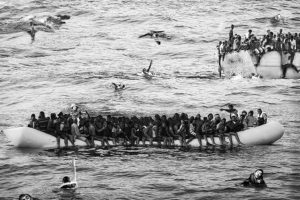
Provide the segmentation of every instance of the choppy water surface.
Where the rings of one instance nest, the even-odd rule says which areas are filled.
[[[1,0],[0,5],[0,18],[2,26],[0,34],[0,129],[26,125],[29,116],[42,110],[48,114],[59,111],[74,102],[78,103],[98,113],[152,115],[156,113],[173,115],[175,112],[206,115],[210,112],[216,113],[220,107],[229,102],[236,104],[239,110],[248,110],[260,107],[268,113],[269,119],[281,122],[286,130],[284,137],[272,146],[243,147],[224,151],[217,150],[183,152],[176,149],[158,149],[152,148],[129,150],[121,148],[117,149],[92,151],[84,150],[58,155],[51,151],[28,151],[16,149],[10,145],[5,137],[1,134],[0,159],[0,195],[5,199],[14,199],[21,193],[29,193],[41,199],[217,199],[300,199],[299,189],[300,167],[299,161],[300,95],[300,80],[253,80],[245,79],[233,80],[217,78],[216,43],[220,40],[227,38],[230,24],[236,24],[236,32],[243,34],[250,28],[259,35],[270,29],[276,32],[281,28],[288,32],[300,32],[300,6],[298,1],[194,1],[123,1],[119,0],[107,1],[15,1]],[[71,14],[71,19],[54,33],[37,32],[35,43],[31,44],[29,34],[22,32],[14,33],[4,29],[20,18],[30,15],[60,14]],[[263,190],[250,189],[234,186],[245,178],[256,168],[264,168],[268,188]],[[71,175],[70,162],[74,154],[77,158],[79,188],[74,192],[64,192],[55,190],[64,175]],[[150,30],[163,30],[173,38],[169,40],[162,40],[162,45],[157,45],[153,39],[137,38]],[[152,70],[158,75],[150,80],[140,76],[141,69],[149,65],[150,58],[154,61]],[[286,18],[284,23],[275,25],[270,23],[269,18],[279,13]],[[126,84],[126,90],[114,92],[111,82],[121,82]]]

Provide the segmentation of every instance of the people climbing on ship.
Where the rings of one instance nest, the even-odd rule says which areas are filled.
[[[220,41],[217,47],[219,58],[218,60],[219,62],[218,70],[220,74],[220,69],[222,69],[222,61],[221,57],[223,56],[223,60],[224,62],[225,55],[234,51],[248,50],[252,56],[256,58],[256,61],[254,62],[254,66],[257,67],[260,65],[260,61],[263,55],[268,52],[272,51],[276,51],[280,53],[283,61],[282,64],[282,78],[284,78],[288,68],[292,68],[294,70],[299,74],[299,69],[295,66],[293,64],[295,53],[300,51],[300,35],[296,33],[295,34],[289,33],[284,34],[282,29],[276,34],[270,30],[269,30],[259,38],[255,35],[254,35],[252,29],[248,30],[248,32],[245,36],[244,40],[242,40],[240,35],[233,33],[234,25],[232,25],[229,34],[229,39],[221,42]],[[290,56],[286,56],[287,53]]]

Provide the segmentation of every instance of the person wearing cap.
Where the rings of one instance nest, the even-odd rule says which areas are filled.
[[[255,172],[250,174],[249,178],[243,181],[242,185],[246,187],[267,187],[267,186],[263,178],[263,170],[261,169],[257,169]]]

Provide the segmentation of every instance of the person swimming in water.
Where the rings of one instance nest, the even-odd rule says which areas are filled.
[[[78,186],[76,179],[76,171],[75,160],[73,157],[73,170],[74,176],[72,182],[69,176],[67,176],[63,177],[62,182],[63,182],[60,186],[59,188],[62,189],[76,189]]]
[[[143,68],[143,70],[142,71],[144,75],[148,77],[152,77],[153,75],[150,71],[153,61],[151,59],[149,67],[147,68],[149,69]]]
[[[112,83],[113,86],[114,84],[115,90],[116,91],[117,91],[121,90],[125,88],[125,85],[124,84],[120,84]]]
[[[249,178],[243,181],[242,185],[245,187],[261,187],[259,188],[267,187],[267,186],[263,178],[263,170],[261,169],[257,169],[255,172],[250,174]]]
[[[37,31],[36,31],[34,27],[34,23],[32,22],[30,22],[30,30],[26,32],[31,36],[31,42],[33,43],[35,40],[35,35]]]
[[[35,198],[28,194],[23,194],[19,195],[19,198],[17,199],[22,200],[40,200],[37,198]]]

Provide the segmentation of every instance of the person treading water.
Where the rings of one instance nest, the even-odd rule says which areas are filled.
[[[153,61],[151,59],[148,69],[144,68],[143,69],[142,71],[145,77],[147,78],[151,78],[154,74],[151,72],[150,71]]]
[[[242,185],[246,187],[261,187],[259,188],[267,187],[267,186],[263,178],[263,170],[261,169],[257,169],[255,172],[250,174],[249,178],[243,181]]]
[[[125,89],[125,85],[124,84],[120,84],[119,82],[119,84],[113,83],[111,84],[114,85],[115,89],[115,91],[119,91],[120,90]]]
[[[73,177],[74,175],[72,182],[69,176],[67,176],[63,177],[62,182],[63,182],[60,186],[59,188],[62,189],[76,189],[78,186],[76,179],[76,171],[75,160],[73,157],[73,174],[74,172]]]
[[[34,27],[34,23],[32,22],[30,22],[30,29],[32,29],[26,32],[31,36],[31,42],[33,43],[35,40],[35,35],[37,31],[36,31]]]
[[[19,195],[19,198],[17,199],[22,200],[39,200],[37,198],[33,198],[31,195],[27,194],[23,194]]]

